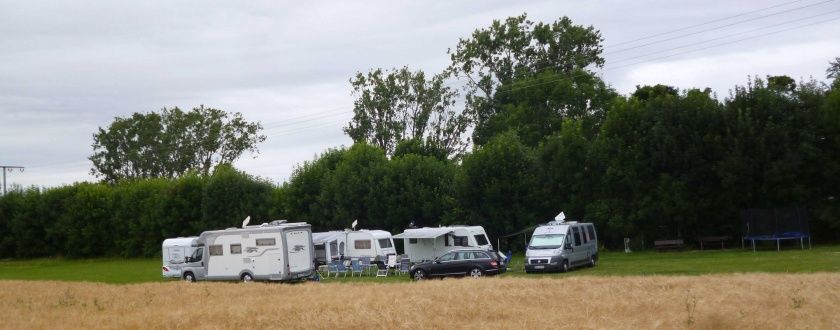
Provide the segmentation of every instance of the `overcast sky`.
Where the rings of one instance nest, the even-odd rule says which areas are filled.
[[[822,80],[829,61],[840,54],[840,1],[823,0],[777,1],[466,1],[314,1],[310,2],[252,1],[0,1],[0,165],[25,165],[26,171],[7,173],[8,184],[53,186],[94,179],[89,173],[92,134],[118,116],[176,106],[186,109],[202,105],[243,113],[247,120],[263,122],[267,137],[257,158],[246,155],[235,164],[238,168],[279,183],[286,180],[295,166],[330,148],[352,143],[340,130],[352,116],[352,100],[348,80],[356,71],[404,66],[436,73],[450,63],[446,51],[477,28],[488,26],[492,21],[527,12],[532,20],[548,22],[567,15],[577,24],[596,26],[605,39],[607,65],[601,72],[604,79],[622,93],[632,92],[635,85],[663,83],[683,88],[711,87],[723,98],[735,84],[745,84],[748,76],[781,75]],[[637,41],[643,37],[668,32],[673,33]],[[712,21],[716,22],[681,30],[677,30]]]

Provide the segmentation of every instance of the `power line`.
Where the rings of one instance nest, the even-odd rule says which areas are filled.
[[[612,47],[632,43],[638,41],[645,40],[673,33],[690,29],[697,27],[728,20],[734,18],[745,16],[770,9],[781,7],[791,4],[801,2],[806,0],[797,0],[795,1],[791,1],[759,9],[738,14],[693,25],[688,26],[665,32],[659,33],[654,34],[639,38],[613,44],[608,46]]]
[[[3,195],[6,195],[7,191],[6,186],[6,172],[10,172],[10,173],[17,169],[21,172],[23,172],[25,168],[22,166],[1,165],[0,165],[0,170],[2,170],[3,174]]]
[[[660,52],[665,52],[685,48],[719,40],[723,38],[727,38],[735,36],[773,28],[788,24],[807,20],[818,17],[829,15],[835,13],[840,12],[840,9],[816,15],[796,19],[772,25],[744,31],[710,39],[680,46],[666,49],[633,57],[610,61],[610,64],[613,64],[635,59],[642,58]]]
[[[619,53],[651,45],[673,40],[706,32],[713,31],[732,26],[769,17],[815,6],[834,1],[835,0],[825,0],[825,1],[794,8],[781,11],[740,21],[712,28],[684,34],[643,44],[614,51],[605,52],[604,55]]]

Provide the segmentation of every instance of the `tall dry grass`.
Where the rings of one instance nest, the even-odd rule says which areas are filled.
[[[660,328],[792,328],[827,329],[840,327],[840,274],[779,275],[750,274],[741,275],[614,277],[573,277],[552,279],[504,278],[433,280],[419,283],[371,284],[350,283],[285,285],[266,283],[190,283],[177,282],[118,285],[62,282],[0,281],[0,327],[7,328],[390,328],[398,327],[447,328]]]

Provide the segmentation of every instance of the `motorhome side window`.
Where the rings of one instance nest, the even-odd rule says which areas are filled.
[[[596,238],[595,234],[594,227],[593,225],[590,225],[586,226],[587,231],[589,235],[590,240],[594,240]]]
[[[578,227],[572,227],[573,234],[574,238],[574,245],[576,246],[580,246],[581,244],[581,237],[580,232]]]
[[[230,247],[230,253],[233,254],[241,254],[241,244],[231,244]]]
[[[418,240],[417,238],[410,238],[409,240],[409,244],[417,244]]]
[[[256,245],[259,246],[272,246],[276,245],[276,241],[275,238],[265,238],[261,239],[256,239]]]
[[[202,260],[203,254],[203,248],[197,248],[193,253],[193,254],[190,259],[191,262],[197,262]]]
[[[209,248],[209,255],[212,256],[219,256],[223,255],[223,246],[221,245],[210,245]]]
[[[474,235],[474,237],[478,245],[487,245],[488,243],[488,241],[485,235],[484,234],[480,234],[478,235]]]
[[[448,234],[444,235],[444,246],[450,246],[450,236],[451,235]]]
[[[468,240],[468,236],[454,236],[454,245],[457,246],[465,246],[463,247],[469,246]]]
[[[354,248],[357,249],[371,249],[371,240],[355,240],[354,243]]]
[[[380,248],[391,248],[392,246],[390,239],[386,239],[379,239],[378,241]]]

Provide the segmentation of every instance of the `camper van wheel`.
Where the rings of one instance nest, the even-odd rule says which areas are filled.
[[[594,267],[596,265],[596,261],[594,256],[590,256],[589,265],[589,267]]]
[[[561,272],[563,272],[564,273],[569,271],[569,265],[568,261],[564,261],[562,265]]]
[[[470,272],[470,276],[473,278],[479,278],[483,275],[481,270],[478,268],[473,268]]]
[[[183,277],[184,280],[188,282],[195,282],[195,278],[192,272],[186,272]]]
[[[412,277],[415,281],[419,281],[425,279],[426,277],[426,276],[425,272],[421,269],[416,269],[418,270],[415,270]]]
[[[241,277],[242,282],[248,283],[253,281],[253,279],[252,275],[248,273],[244,273]]]

